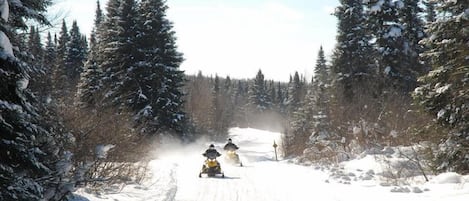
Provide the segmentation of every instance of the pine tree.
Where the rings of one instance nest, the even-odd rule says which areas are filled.
[[[420,86],[416,88],[413,95],[423,108],[434,116],[440,124],[450,129],[452,131],[443,135],[439,150],[437,154],[436,166],[439,171],[455,171],[464,174],[469,173],[469,156],[467,151],[469,147],[469,103],[469,62],[468,58],[469,52],[469,46],[467,46],[469,35],[467,28],[469,25],[469,15],[466,2],[462,1],[445,1],[437,6],[439,13],[439,19],[429,25],[428,34],[430,35],[422,41],[429,49],[423,54],[431,63],[433,70],[426,75],[419,78]]]
[[[425,18],[427,23],[432,23],[434,22],[436,18],[435,5],[436,4],[435,1],[431,0],[424,0],[423,3],[424,4],[426,8],[425,7],[426,14]]]
[[[416,77],[420,76],[428,72],[429,68],[428,70],[422,63],[419,56],[424,50],[423,46],[419,42],[423,39],[425,35],[423,22],[420,16],[423,12],[423,9],[419,7],[418,1],[412,0],[403,0],[403,7],[399,11],[399,21],[403,27],[403,36],[406,41],[404,44],[404,48],[403,53],[407,56],[403,58],[407,60],[407,62],[411,72],[409,79],[413,80],[409,86],[408,92],[412,90],[416,87]]]
[[[337,97],[342,99],[344,103],[356,102],[359,97],[364,95],[363,89],[368,88],[367,91],[371,91],[368,86],[373,80],[375,71],[372,64],[375,63],[370,59],[373,58],[371,44],[368,42],[372,39],[366,31],[365,24],[365,16],[361,0],[340,0],[341,4],[336,10],[335,15],[338,20],[338,26],[337,45],[334,52],[332,63],[332,71],[337,80],[335,84],[338,89]]]
[[[284,90],[281,88],[283,88],[280,83],[279,81],[278,83],[277,90],[276,94],[277,92],[276,98],[277,96],[277,101],[276,101],[278,105],[279,111],[281,114],[285,114],[286,112],[286,101],[285,97],[286,97]]]
[[[80,73],[83,71],[83,63],[86,57],[86,47],[87,45],[82,35],[79,30],[77,23],[77,21],[73,21],[72,27],[70,31],[70,38],[66,45],[66,51],[64,57],[64,61],[65,75],[68,80],[64,84],[68,85],[68,90],[74,94],[76,86],[77,85]]]
[[[325,149],[326,151],[338,149],[341,138],[335,131],[331,123],[330,106],[331,108],[331,87],[330,70],[326,62],[323,49],[321,45],[318,55],[315,68],[315,75],[312,82],[312,88],[307,97],[304,110],[308,112],[308,119],[306,119],[307,123],[311,125],[311,130],[308,130],[311,135],[309,137],[309,144],[312,145],[312,150],[316,150],[311,154],[317,154]]]
[[[421,65],[415,66],[418,51],[416,48],[419,36],[421,27],[415,27],[419,24],[415,14],[419,9],[412,5],[407,5],[410,1],[375,0],[371,0],[366,3],[368,18],[366,22],[371,35],[376,39],[375,43],[377,54],[377,60],[378,68],[383,77],[386,78],[386,83],[390,82],[390,87],[383,84],[381,88],[387,91],[392,91],[405,94],[414,89],[416,82],[416,78]],[[400,16],[404,17],[409,14],[408,19],[401,20]],[[409,37],[414,37],[413,41]]]
[[[234,111],[233,118],[236,123],[237,121],[237,126],[243,126],[247,125],[247,104],[248,106],[247,89],[247,83],[240,80],[238,80],[236,88],[234,94],[233,103],[234,101]]]
[[[224,109],[223,116],[223,121],[222,126],[224,129],[224,134],[227,134],[228,128],[232,126],[234,111],[234,102],[233,97],[234,97],[232,80],[231,80],[230,76],[227,76],[224,81],[222,94],[223,98],[223,105]]]
[[[59,103],[63,103],[66,91],[67,91],[67,87],[65,85],[66,81],[67,81],[65,69],[65,54],[67,50],[66,46],[70,38],[65,20],[63,20],[61,30],[59,34],[59,37],[57,41],[56,51],[56,55],[55,64],[53,70],[53,84],[54,98],[58,99]]]
[[[215,137],[220,139],[221,135],[225,133],[227,129],[223,127],[224,115],[224,106],[223,97],[224,99],[222,92],[220,85],[221,85],[218,75],[215,75],[212,92],[212,107],[210,113],[212,119],[211,123],[211,127],[214,131]]]
[[[324,53],[322,46],[320,46],[320,47],[317,58],[316,65],[314,70],[314,74],[315,76],[313,80],[315,80],[316,81],[312,83],[314,83],[319,87],[328,87],[328,86],[330,83],[330,71],[328,66],[327,65]]]
[[[97,1],[97,9],[96,7],[94,26],[90,38],[90,49],[88,55],[87,60],[84,66],[84,69],[80,76],[80,80],[78,86],[77,96],[79,105],[84,107],[93,106],[97,106],[99,103],[99,92],[102,86],[101,80],[102,76],[102,71],[98,64],[98,55],[99,51],[98,47],[99,41],[97,41],[97,36],[99,34],[101,23],[104,19],[100,5],[99,1]]]
[[[304,88],[303,84],[300,79],[298,72],[295,72],[293,79],[289,84],[288,92],[287,107],[287,112],[290,116],[294,111],[300,107],[304,97],[304,93],[303,92]]]
[[[130,76],[133,80],[124,81],[139,87],[133,91],[138,91],[138,93],[131,96],[137,107],[135,110],[140,111],[139,114],[152,114],[149,116],[141,116],[147,118],[142,120],[151,124],[152,130],[173,131],[179,134],[184,134],[185,119],[185,115],[183,111],[183,95],[181,87],[184,85],[184,72],[178,69],[183,60],[182,53],[177,51],[175,34],[172,23],[167,19],[166,14],[167,7],[163,1],[159,0],[145,0],[140,3],[140,17],[137,24],[139,32],[139,35],[136,40],[139,48],[137,54],[137,58],[138,62],[135,69],[129,72]]]
[[[118,94],[116,87],[119,84],[123,85],[119,74],[125,72],[124,70],[129,67],[128,65],[130,61],[125,61],[128,55],[123,55],[124,43],[128,39],[132,39],[123,35],[123,32],[133,30],[129,27],[121,27],[122,21],[129,20],[135,22],[134,18],[125,19],[120,10],[121,2],[120,0],[109,0],[106,7],[106,16],[104,21],[102,22],[101,31],[98,36],[98,48],[100,53],[98,59],[98,64],[103,71],[102,80],[103,84],[103,88],[100,93],[107,98],[110,103],[115,105],[123,104],[125,101],[115,98]]]
[[[39,98],[44,99],[49,90],[50,84],[48,82],[49,78],[47,77],[47,73],[49,73],[49,69],[44,63],[44,51],[41,42],[40,34],[37,28],[31,25],[28,38],[27,47],[28,53],[27,58],[25,58],[26,62],[32,67],[33,72],[31,76],[29,87],[34,94],[36,94]]]
[[[63,187],[56,163],[59,158],[56,153],[57,149],[51,132],[38,123],[40,116],[31,95],[27,90],[29,75],[32,67],[27,65],[15,58],[8,35],[14,38],[17,27],[24,28],[21,24],[28,18],[36,20],[40,23],[46,19],[41,17],[49,1],[37,1],[33,4],[13,4],[11,8],[12,14],[9,19],[9,7],[3,4],[9,3],[5,0],[0,2],[0,30],[0,34],[3,39],[0,45],[0,72],[0,105],[0,183],[0,200],[18,200],[25,201],[48,200],[59,200],[58,196],[63,199],[70,191]],[[8,24],[8,19],[12,20],[12,24]]]
[[[55,43],[51,36],[50,32],[48,32],[46,44],[45,49],[44,61],[48,63],[45,63],[46,66],[48,66],[49,70],[52,70],[52,68],[55,62],[57,51],[56,53],[56,48]],[[52,77],[51,73],[50,71],[48,75],[50,80]]]
[[[47,70],[45,74],[46,79],[48,84],[46,85],[49,87],[48,94],[48,99],[49,99],[52,92],[51,91],[50,86],[54,86],[52,81],[53,77],[53,72],[56,59],[57,55],[56,49],[56,45],[50,33],[51,32],[48,32],[44,55],[44,65]]]
[[[259,70],[254,80],[252,85],[250,86],[249,95],[249,102],[250,108],[257,112],[264,112],[270,109],[271,105],[271,104],[268,100],[268,96],[265,84],[264,76],[261,70]]]

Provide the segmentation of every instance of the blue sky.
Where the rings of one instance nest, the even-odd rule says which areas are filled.
[[[263,72],[266,78],[281,81],[287,81],[290,75],[296,71],[307,76],[308,81],[312,74],[319,46],[323,45],[327,55],[329,55],[335,43],[336,27],[336,18],[330,14],[338,4],[338,0],[168,0],[168,17],[174,24],[179,50],[184,53],[185,60],[181,67],[188,74],[195,74],[200,70],[206,75],[218,75],[224,77],[228,75],[235,78],[253,78],[260,68]],[[93,22],[96,0],[58,0],[51,13],[61,12],[66,14],[66,21],[77,20],[82,32],[89,34]],[[104,10],[107,0],[100,0]]]

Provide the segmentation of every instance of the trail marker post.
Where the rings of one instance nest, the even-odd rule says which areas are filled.
[[[275,160],[278,161],[277,154],[277,149],[278,145],[276,143],[274,139],[274,144],[273,144],[275,155]]]

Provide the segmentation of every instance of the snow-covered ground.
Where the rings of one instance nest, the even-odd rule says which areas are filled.
[[[301,201],[313,200],[330,201],[348,201],[352,200],[369,201],[465,201],[469,200],[469,176],[463,176],[452,173],[448,173],[431,177],[431,182],[425,182],[419,177],[408,178],[400,187],[392,185],[393,181],[383,180],[382,173],[386,166],[378,162],[379,157],[375,155],[367,155],[355,160],[340,164],[336,167],[326,167],[314,165],[297,165],[286,160],[274,161],[273,141],[280,142],[280,134],[254,129],[233,128],[229,131],[233,141],[241,147],[239,151],[244,167],[232,165],[220,159],[225,178],[199,178],[198,174],[204,160],[202,153],[210,143],[214,143],[223,156],[222,147],[225,142],[201,142],[188,146],[172,145],[158,151],[162,156],[150,163],[152,177],[142,185],[128,185],[117,191],[108,191],[99,195],[89,194],[85,189],[79,189],[76,193],[79,201],[168,201]]]

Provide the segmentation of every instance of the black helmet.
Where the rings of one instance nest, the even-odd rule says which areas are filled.
[[[228,142],[232,142],[232,139],[230,138],[229,137]]]
[[[215,147],[214,144],[210,144],[209,148],[212,149]]]

